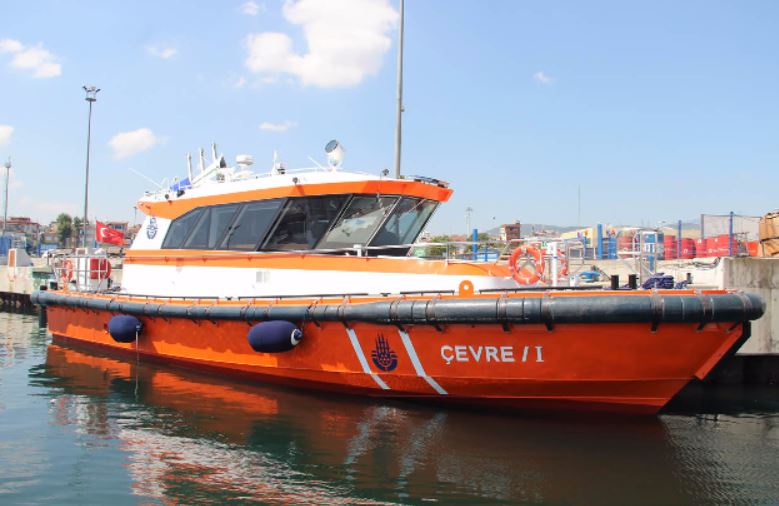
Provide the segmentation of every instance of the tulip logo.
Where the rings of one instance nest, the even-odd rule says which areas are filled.
[[[154,239],[157,233],[158,229],[156,218],[153,215],[150,219],[149,223],[147,226],[146,233],[149,240]]]
[[[376,347],[371,353],[371,357],[377,368],[385,372],[391,372],[397,367],[398,361],[397,354],[390,348],[389,344],[383,335],[379,334],[376,339]]]

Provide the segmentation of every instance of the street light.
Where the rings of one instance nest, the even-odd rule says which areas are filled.
[[[2,236],[5,237],[8,215],[8,198],[9,180],[11,167],[12,167],[11,159],[10,156],[3,166],[6,168],[5,189],[4,212],[4,216],[2,232]]]
[[[84,215],[83,220],[83,247],[87,248],[87,238],[88,222],[87,218],[88,214],[88,199],[89,179],[90,157],[91,125],[92,105],[96,100],[96,94],[101,90],[93,86],[82,86],[86,94],[85,99],[89,104],[88,128],[87,147],[86,166],[85,189]]]
[[[403,101],[403,42],[404,20],[404,0],[400,0],[400,17],[398,39],[397,72],[397,93],[396,116],[395,154],[394,162],[395,174],[395,179],[400,179],[401,175],[401,141],[402,113],[404,112]]]

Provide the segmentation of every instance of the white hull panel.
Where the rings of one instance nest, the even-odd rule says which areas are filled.
[[[475,291],[487,289],[515,289],[519,285],[510,277],[452,275],[338,271],[326,270],[280,269],[184,266],[165,266],[125,264],[123,274],[122,291],[131,294],[176,297],[252,297],[333,294],[372,294],[431,291],[458,291],[461,281],[472,281]]]

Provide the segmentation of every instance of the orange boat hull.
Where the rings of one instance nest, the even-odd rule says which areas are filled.
[[[701,379],[748,334],[745,323],[710,323],[700,327],[693,323],[663,324],[654,330],[647,323],[560,324],[551,329],[539,324],[464,324],[395,326],[369,323],[307,322],[302,328],[305,337],[297,347],[287,353],[260,353],[253,351],[246,339],[250,326],[246,322],[143,317],[143,337],[133,344],[116,343],[107,331],[112,312],[51,305],[48,309],[49,329],[57,340],[93,346],[157,361],[169,362],[185,367],[277,383],[373,396],[419,399],[461,405],[540,410],[595,411],[647,414],[658,412],[685,384],[697,377]]]

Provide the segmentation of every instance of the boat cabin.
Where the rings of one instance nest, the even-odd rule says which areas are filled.
[[[448,200],[452,191],[445,182],[421,177],[395,179],[342,171],[314,171],[293,174],[284,172],[237,180],[229,177],[215,178],[213,182],[192,188],[181,188],[144,197],[137,206],[148,216],[131,249],[204,250],[254,252],[298,251],[367,256],[406,256],[441,202]]]
[[[363,249],[370,254],[406,255],[408,250],[432,215],[439,203],[434,200],[397,195],[336,194],[317,196],[278,198],[226,204],[199,206],[172,221],[162,243],[162,249],[226,250],[249,251],[317,250],[330,252]]]

